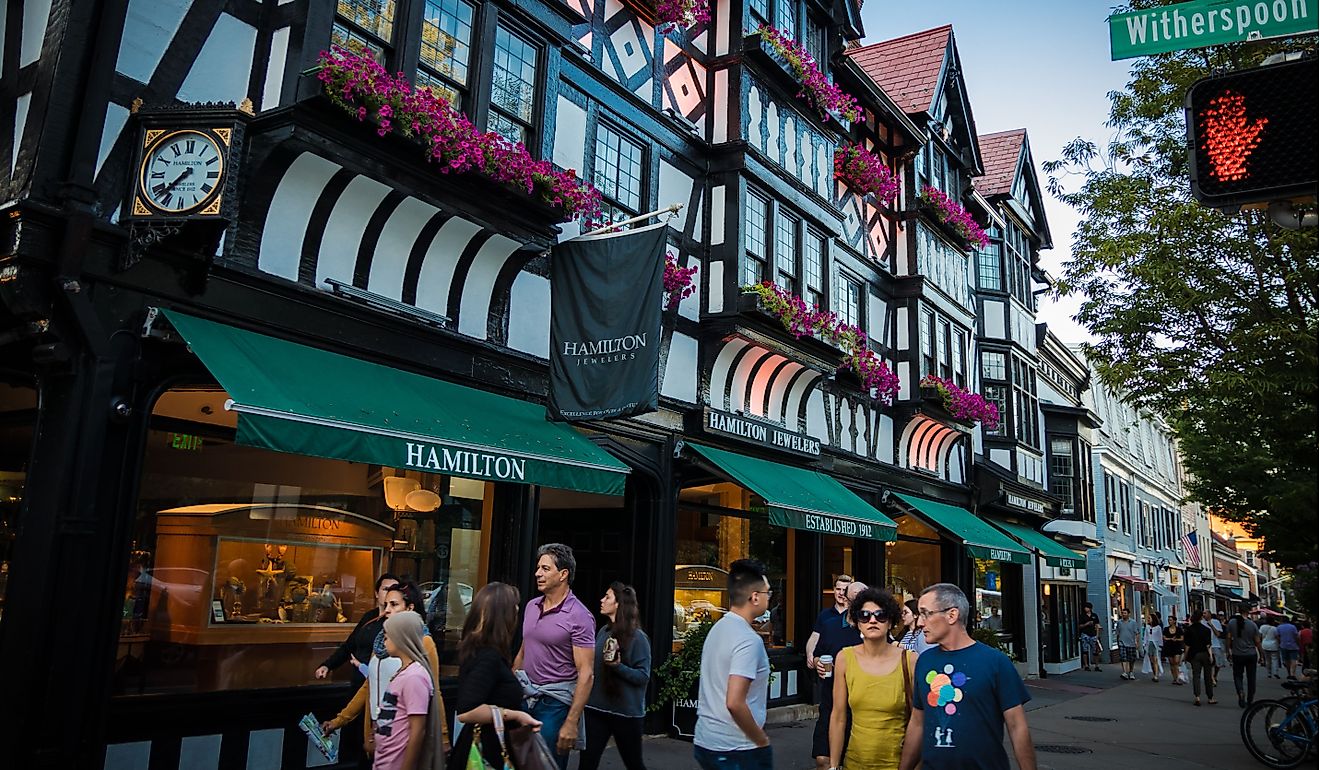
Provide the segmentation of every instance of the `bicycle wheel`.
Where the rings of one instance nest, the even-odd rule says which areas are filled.
[[[1313,727],[1297,710],[1297,705],[1275,700],[1259,700],[1245,711],[1241,719],[1240,728],[1244,744],[1253,757],[1264,764],[1277,768],[1293,768],[1305,761],[1316,737]]]

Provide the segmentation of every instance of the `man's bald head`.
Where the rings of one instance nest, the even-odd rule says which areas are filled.
[[[854,581],[848,585],[846,593],[847,598],[850,604],[862,591],[867,589],[868,585],[860,581]]]

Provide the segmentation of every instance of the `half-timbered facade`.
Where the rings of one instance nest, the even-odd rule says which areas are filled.
[[[646,0],[45,0],[2,9],[0,199],[6,203],[0,269],[0,651],[16,665],[0,737],[25,767],[309,767],[327,764],[295,727],[302,714],[332,715],[355,691],[348,666],[319,679],[316,670],[372,602],[371,582],[383,569],[421,582],[445,690],[452,686],[464,616],[476,589],[498,579],[528,592],[535,545],[560,540],[578,551],[577,594],[589,602],[617,578],[636,585],[654,647],[665,651],[720,608],[720,572],[733,558],[756,557],[769,564],[777,600],[762,630],[773,659],[772,706],[814,697],[802,650],[832,577],[845,572],[910,593],[939,578],[989,586],[970,553],[1012,562],[1029,549],[1003,533],[974,545],[956,517],[970,514],[975,424],[952,416],[919,385],[928,373],[975,390],[978,310],[969,245],[920,200],[925,185],[949,193],[987,223],[1008,217],[971,187],[983,164],[950,27],[865,47],[857,3],[840,0],[716,0],[707,22],[666,26]],[[664,316],[658,411],[638,418],[570,426],[545,420],[553,244],[582,232],[560,209],[479,173],[445,174],[416,142],[337,106],[318,78],[322,52],[339,45],[446,99],[480,131],[496,133],[594,184],[614,222],[680,204],[668,230],[669,252],[696,272],[697,291]],[[892,405],[848,371],[836,340],[791,334],[747,289],[766,282],[858,329],[902,384]],[[791,65],[757,32],[764,24],[797,41],[862,108],[853,122],[804,102]],[[866,148],[900,181],[894,201],[855,191],[835,177],[834,152],[848,142]],[[794,473],[841,507],[802,517],[757,480]],[[180,207],[184,189],[209,195],[221,191],[198,217],[142,217],[137,189]],[[152,149],[176,133],[199,171],[154,183]],[[653,729],[685,730],[680,707],[654,717]],[[343,730],[344,762],[356,762],[361,736]],[[213,142],[215,156],[187,144],[186,133]]]

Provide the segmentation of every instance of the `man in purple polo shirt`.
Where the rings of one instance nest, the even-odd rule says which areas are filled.
[[[560,769],[566,770],[571,749],[583,749],[585,741],[581,724],[584,707],[592,689],[594,675],[595,635],[594,617],[569,589],[577,567],[572,549],[566,545],[551,542],[538,548],[535,576],[538,591],[543,595],[529,601],[524,612],[522,645],[514,661],[514,671],[520,673],[529,702],[529,712],[542,723],[541,733],[552,746]]]

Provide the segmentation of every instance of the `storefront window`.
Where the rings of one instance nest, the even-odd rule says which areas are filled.
[[[223,408],[227,394],[214,389],[175,389],[158,399],[148,434],[132,543],[128,557],[115,685],[116,694],[178,693],[294,686],[315,683],[313,672],[374,604],[374,581],[384,570],[418,582],[425,591],[427,622],[441,654],[442,675],[456,675],[456,648],[466,609],[482,582],[493,484],[373,465],[273,452],[234,444],[235,416]],[[350,669],[343,665],[332,677],[346,680]]]
[[[793,531],[769,523],[762,500],[745,489],[728,482],[682,489],[677,517],[674,610],[674,638],[678,646],[685,632],[700,622],[719,619],[728,611],[727,568],[734,561],[745,558],[757,559],[765,564],[772,593],[768,610],[752,624],[769,649],[785,648],[793,644],[791,617],[795,581],[787,569]]]
[[[1059,663],[1078,657],[1080,653],[1078,624],[1085,599],[1085,586],[1044,582],[1041,620],[1042,636],[1046,644],[1046,662]]]
[[[979,623],[990,616],[992,608],[1000,610],[1002,617],[1003,601],[1003,571],[1001,562],[993,560],[974,558],[975,599],[973,608]]]
[[[898,542],[886,544],[886,586],[895,597],[903,601],[919,597],[923,589],[941,581],[941,548],[937,532],[910,515],[897,518],[898,530]]]
[[[28,464],[32,449],[33,429],[37,413],[37,392],[29,383],[7,381],[0,376],[0,623],[3,619],[8,583],[18,535],[20,509],[22,505]]]

